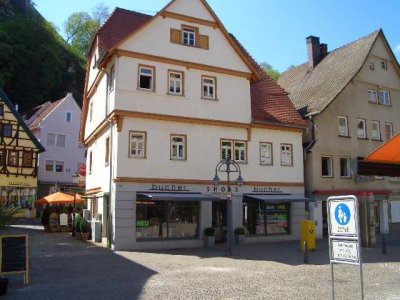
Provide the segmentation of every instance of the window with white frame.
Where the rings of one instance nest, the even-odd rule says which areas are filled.
[[[115,85],[115,66],[113,65],[110,70],[109,76],[108,89],[110,91],[114,89]]]
[[[169,89],[168,87],[169,94],[176,95],[183,95],[183,72],[174,71],[170,71],[168,72],[169,76]]]
[[[371,138],[375,140],[381,140],[380,129],[380,123],[377,121],[372,121],[371,124]]]
[[[378,103],[378,100],[377,91],[373,90],[368,90],[368,100],[370,103],[374,103],[374,104]]]
[[[260,144],[260,164],[263,165],[271,165],[273,164],[272,157],[272,143],[262,142]]]
[[[322,177],[333,177],[333,162],[332,157],[328,156],[322,156],[321,159],[321,173]]]
[[[130,145],[129,152],[129,157],[138,158],[145,158],[146,154],[146,132],[132,131],[130,131],[129,144]]]
[[[281,144],[280,147],[280,151],[281,165],[284,166],[291,166],[293,165],[292,152],[292,145],[288,144]]]
[[[364,119],[357,119],[357,137],[360,138],[367,138],[366,129],[366,120]]]
[[[46,140],[47,146],[54,146],[64,148],[66,144],[66,135],[62,134],[47,133],[47,142]]]
[[[379,90],[379,104],[390,106],[391,104],[390,95],[389,91],[383,90]]]
[[[186,158],[186,136],[184,135],[171,135],[170,140],[170,148],[171,146],[170,153],[170,158],[173,160],[185,160]]]
[[[242,141],[234,141],[234,160],[238,162],[246,162],[247,159],[246,154],[246,142]]]
[[[139,79],[138,88],[142,90],[146,90],[153,91],[155,90],[154,86],[155,77],[154,72],[155,74],[155,69],[154,67],[146,66],[139,65]]]
[[[340,177],[345,178],[349,178],[351,177],[350,168],[350,158],[346,157],[341,157],[340,160]]]
[[[70,112],[66,112],[66,122],[69,123],[71,122],[72,118],[72,113]]]
[[[182,40],[184,45],[193,46],[195,46],[196,36],[195,30],[191,28],[183,27],[182,30]]]
[[[221,142],[221,159],[227,159],[228,157],[232,159],[233,158],[232,153],[233,145],[233,141],[223,140]]]
[[[206,99],[215,100],[216,98],[216,78],[214,77],[209,77],[203,76],[202,79],[202,98]]]
[[[393,127],[392,123],[390,123],[386,122],[385,125],[385,134],[386,140],[388,140],[392,138],[393,136]]]
[[[348,126],[347,117],[342,116],[338,116],[339,135],[340,136],[348,136]]]

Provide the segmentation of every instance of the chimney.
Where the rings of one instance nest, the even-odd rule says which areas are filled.
[[[311,36],[310,36],[306,38],[307,47],[308,59],[308,63],[310,68],[314,68],[319,62],[321,59],[321,53],[319,37]]]
[[[320,46],[320,62],[328,53],[328,45],[324,43],[321,43]]]

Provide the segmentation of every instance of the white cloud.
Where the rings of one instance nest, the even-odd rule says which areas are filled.
[[[394,51],[395,52],[400,54],[400,44],[398,45],[397,46]]]

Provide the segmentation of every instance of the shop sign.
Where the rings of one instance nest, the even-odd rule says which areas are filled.
[[[255,186],[254,185],[252,193],[253,192],[263,192],[263,193],[267,192],[278,193],[282,193],[281,189],[278,187],[272,187],[268,186],[264,187]]]
[[[345,261],[349,262],[358,263],[359,261],[358,242],[356,241],[336,240],[332,240],[332,258],[336,261]]]
[[[65,213],[63,213],[59,215],[60,221],[60,226],[68,226],[68,215]]]
[[[206,189],[207,192],[213,192],[222,193],[226,193],[228,191],[228,187],[226,186],[208,186]],[[235,193],[239,192],[239,187],[235,186],[231,186],[231,192],[235,192]]]
[[[155,191],[173,191],[182,192],[186,192],[190,191],[186,186],[182,185],[173,185],[175,184],[168,185],[152,184],[150,189],[148,190]]]
[[[150,225],[150,221],[148,220],[140,220],[136,222],[136,227],[149,227]]]

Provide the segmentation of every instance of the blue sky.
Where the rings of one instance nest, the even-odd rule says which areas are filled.
[[[370,0],[325,0],[321,1],[303,0],[208,0],[208,2],[229,32],[233,33],[258,62],[267,62],[280,71],[286,70],[289,66],[301,64],[307,60],[305,37],[310,35],[319,36],[322,43],[328,43],[328,49],[332,50],[357,39],[381,27],[399,62],[400,60],[400,0],[390,0],[376,1]],[[90,12],[96,4],[103,3],[112,10],[116,6],[149,14],[154,14],[165,6],[170,0],[105,0],[101,1],[81,0],[34,0],[37,10],[49,21],[56,25],[61,33],[65,21],[72,12],[83,11]]]

